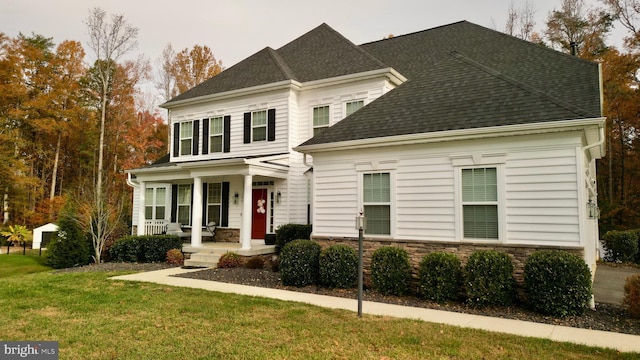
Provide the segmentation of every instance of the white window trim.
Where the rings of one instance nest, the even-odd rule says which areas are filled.
[[[224,117],[222,116],[213,116],[208,119],[209,123],[209,140],[208,138],[209,153],[222,153],[224,150]],[[220,119],[222,123],[222,128],[221,126],[222,131],[219,133],[213,133],[212,121],[216,119]],[[214,151],[212,147],[213,145],[213,138],[218,136],[222,139],[220,151]]]
[[[179,156],[187,156],[192,155],[193,151],[193,120],[190,120],[186,121],[180,122],[180,127],[178,137],[179,135]],[[191,129],[191,136],[189,137],[182,137],[182,127],[187,125],[188,123]],[[190,145],[187,153],[183,154],[183,140],[187,140],[188,138],[190,141]]]
[[[311,137],[313,137],[315,133],[315,129],[318,128],[329,128],[331,125],[331,106],[330,104],[326,104],[324,105],[315,105],[311,107],[311,115],[310,113],[311,122],[310,120],[311,126]],[[316,108],[323,108],[325,107],[329,108],[328,109],[328,121],[327,125],[319,126],[315,126],[314,112]]]
[[[145,220],[168,220],[168,216],[170,213],[170,206],[166,205],[170,203],[169,192],[166,186],[145,186],[145,192],[148,190],[152,190],[152,194],[151,200],[152,204],[148,205],[146,203],[150,199],[145,193],[145,204],[143,205],[145,208]],[[164,201],[164,205],[157,204],[157,193],[158,189],[164,189],[165,191]],[[161,219],[156,219],[157,209],[158,206],[164,206],[164,217]],[[146,209],[148,206],[152,208],[152,213],[150,219],[146,218]]]
[[[357,169],[358,204],[358,213],[364,210],[363,182],[364,178],[364,174],[379,173],[389,173],[390,177],[390,234],[368,234],[365,228],[364,234],[368,237],[373,238],[395,238],[396,236],[397,213],[396,208],[396,175],[395,166],[390,167],[386,166],[379,168],[369,165],[373,163],[361,163],[356,165]],[[394,160],[393,165],[397,164]]]
[[[251,111],[251,143],[267,141],[268,139],[268,124],[269,126],[268,112],[265,108],[264,110],[259,110]],[[265,123],[264,125],[256,126],[254,124],[254,117],[257,112],[264,112],[265,116]],[[264,139],[260,140],[255,140],[254,136],[255,134],[255,129],[257,129],[258,128],[264,128],[265,130],[264,135]]]
[[[471,242],[494,243],[506,241],[506,233],[505,196],[504,164],[500,164],[488,162],[478,161],[482,164],[466,165],[466,161],[461,164],[454,165],[455,203],[455,237],[460,241]],[[492,168],[496,168],[497,186],[497,207],[498,229],[498,239],[474,238],[464,238],[464,230],[462,192],[462,169],[487,168]]]
[[[180,222],[180,206],[187,206],[188,208],[188,222],[181,224],[187,226],[191,224],[192,208],[191,203],[193,195],[191,192],[194,189],[191,189],[191,184],[179,184],[177,189],[178,193],[178,198],[176,206],[176,221]],[[189,189],[190,195],[186,204],[179,203],[180,199],[180,188],[182,187],[188,187]]]

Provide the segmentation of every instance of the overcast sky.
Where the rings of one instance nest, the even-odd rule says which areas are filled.
[[[132,57],[143,54],[154,64],[168,42],[178,51],[196,44],[209,46],[217,58],[222,61],[224,67],[229,67],[252,54],[268,46],[276,49],[322,23],[326,23],[356,44],[378,40],[390,34],[399,35],[431,28],[463,20],[503,31],[509,5],[513,2],[516,8],[521,7],[525,0],[327,0],[317,1],[295,0],[187,0],[177,1],[155,0],[0,0],[0,31],[11,37],[17,36],[21,32],[29,36],[32,32],[52,38],[56,44],[64,40],[76,40],[81,41],[89,57],[86,26],[83,22],[88,16],[90,8],[100,7],[110,14],[123,14],[129,23],[139,28],[138,46]],[[560,7],[560,0],[531,0],[536,10],[536,29],[542,29],[549,12]],[[586,0],[590,4],[598,4],[597,0]]]

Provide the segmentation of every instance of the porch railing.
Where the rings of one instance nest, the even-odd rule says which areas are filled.
[[[166,231],[166,226],[168,222],[165,220],[151,220],[147,219],[146,221],[145,219],[145,235],[149,235],[160,234]]]

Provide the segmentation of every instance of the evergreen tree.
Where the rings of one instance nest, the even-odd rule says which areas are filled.
[[[47,264],[54,268],[65,268],[85,265],[89,263],[91,254],[86,235],[82,231],[77,220],[75,205],[71,205],[72,201],[68,201],[62,211],[57,223],[58,225],[58,231],[56,237],[48,244],[46,256]]]

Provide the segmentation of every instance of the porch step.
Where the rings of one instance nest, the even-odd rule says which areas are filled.
[[[215,267],[216,267],[218,262],[222,255],[223,254],[208,252],[199,252],[191,254],[190,259],[185,260],[184,265],[187,266]]]

